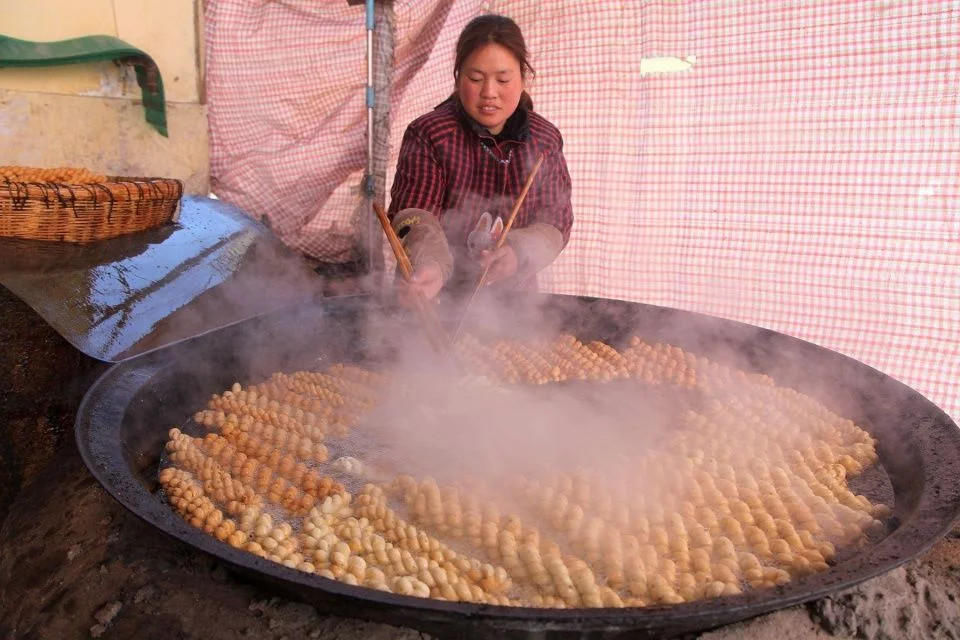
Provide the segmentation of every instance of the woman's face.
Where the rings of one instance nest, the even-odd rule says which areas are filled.
[[[524,84],[519,62],[507,48],[495,43],[490,43],[476,50],[466,58],[457,78],[457,90],[460,101],[467,112],[472,118],[495,135],[501,132],[507,119],[513,114],[519,103]]]

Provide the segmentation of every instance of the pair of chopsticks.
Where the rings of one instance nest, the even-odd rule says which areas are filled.
[[[483,271],[459,318],[452,341],[441,325],[428,301],[418,291],[414,298],[416,309],[429,342],[438,353],[448,353],[459,336],[466,317],[475,298],[485,284],[492,263],[489,263]],[[373,208],[382,226],[406,281],[410,282],[413,276],[413,269],[408,257],[384,210],[378,203],[374,203]],[[519,211],[544,160],[544,155],[540,154],[525,182],[520,194],[511,211],[502,231],[497,239],[494,250],[498,250],[502,247]]]
[[[451,351],[452,343],[448,335],[441,325],[430,302],[417,290],[414,296],[415,309],[422,325],[428,341],[435,351],[439,354],[445,354]],[[409,283],[413,276],[413,267],[382,206],[374,202],[373,208],[383,228],[405,280]]]
[[[519,211],[538,172],[544,160],[544,156],[542,153],[538,158],[526,180],[521,192],[510,213],[502,231],[495,244],[494,251],[498,250],[502,247]],[[466,317],[475,298],[486,283],[486,279],[492,265],[491,261],[484,269],[470,297],[465,304],[453,334],[454,343],[458,339]]]

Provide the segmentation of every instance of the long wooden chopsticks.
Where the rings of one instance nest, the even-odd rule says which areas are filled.
[[[545,155],[541,154],[532,168],[525,182],[521,192],[512,209],[495,245],[495,250],[502,248],[508,234],[535,178],[544,160]],[[452,337],[454,342],[458,339],[465,320],[472,304],[477,295],[484,285],[492,263],[488,263],[484,269],[470,297],[464,306]]]
[[[423,294],[418,291],[414,294],[414,305],[428,341],[437,353],[445,354],[450,352],[452,342],[436,316],[432,307]],[[409,283],[413,276],[413,267],[399,238],[393,228],[383,208],[378,203],[374,203],[373,208],[382,226],[396,258],[398,265],[405,280]]]

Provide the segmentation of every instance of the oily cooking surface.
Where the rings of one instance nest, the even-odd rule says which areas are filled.
[[[848,489],[848,476],[877,477],[875,442],[864,430],[815,401],[764,376],[747,374],[664,344],[648,344],[636,337],[620,351],[598,342],[583,344],[570,335],[548,342],[466,341],[457,347],[468,376],[434,376],[337,364],[319,372],[278,373],[264,383],[224,391],[194,417],[207,434],[186,435],[197,425],[171,430],[161,482],[172,507],[190,522],[229,544],[299,569],[346,582],[410,595],[501,604],[556,607],[638,606],[684,602],[765,588],[829,568],[831,561],[881,535],[888,508]],[[591,392],[577,392],[577,379]]]

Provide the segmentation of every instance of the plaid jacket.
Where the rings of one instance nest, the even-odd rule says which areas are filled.
[[[538,155],[544,153],[544,162],[515,220],[514,228],[522,228],[534,222],[548,223],[561,231],[564,244],[568,241],[573,219],[571,203],[571,182],[562,151],[562,138],[558,129],[538,114],[521,108],[511,116],[500,135],[495,137],[468,117],[456,99],[452,98],[410,123],[404,135],[391,194],[390,217],[408,207],[431,211],[440,221],[454,255],[465,251],[467,235],[484,211],[507,218]]]

